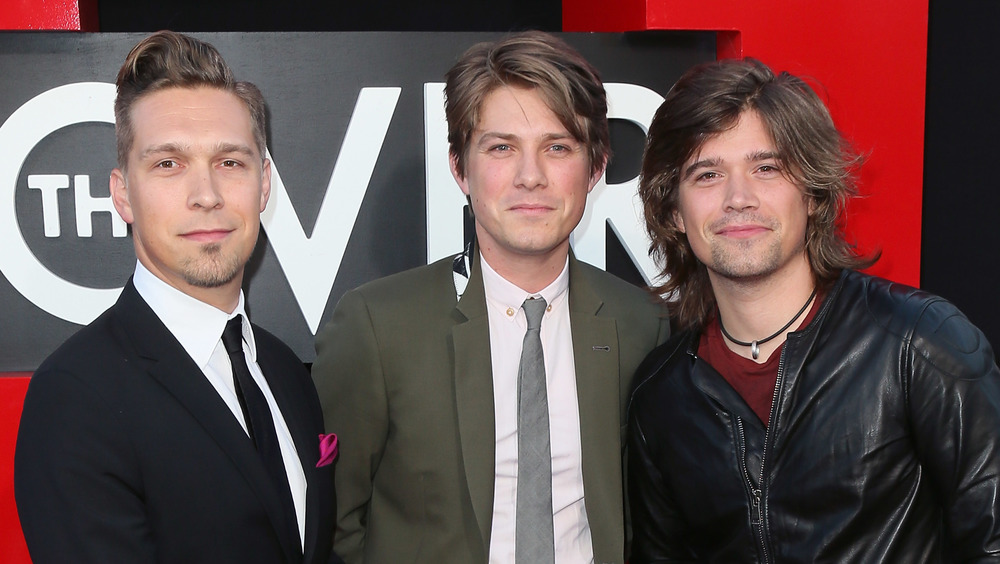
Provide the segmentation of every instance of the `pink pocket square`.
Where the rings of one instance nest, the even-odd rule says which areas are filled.
[[[329,434],[319,434],[319,448],[320,454],[318,463],[316,465],[317,468],[332,464],[338,453],[338,439],[336,434],[331,433]]]

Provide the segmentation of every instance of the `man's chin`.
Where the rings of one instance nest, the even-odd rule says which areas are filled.
[[[711,269],[719,276],[733,281],[750,282],[756,282],[765,279],[777,271],[777,266],[769,263],[724,262],[716,261]]]
[[[185,281],[191,286],[208,289],[218,288],[226,285],[233,281],[234,277],[186,277]]]
[[[190,264],[183,274],[186,283],[194,287],[210,289],[225,286],[231,283],[241,274],[243,263],[238,258],[234,257],[230,260],[226,261],[219,260],[220,257],[212,257],[215,259],[205,261],[201,264]]]

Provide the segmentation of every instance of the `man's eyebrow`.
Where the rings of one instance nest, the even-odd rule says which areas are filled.
[[[162,144],[150,146],[144,149],[137,157],[141,160],[153,155],[163,153],[174,153],[183,151],[183,147],[176,143],[166,143]]]
[[[248,145],[235,143],[229,143],[221,142],[217,147],[217,153],[237,153],[252,157],[256,156],[256,151]]]
[[[166,153],[182,153],[187,151],[189,147],[177,143],[170,142],[148,147],[140,153],[138,157],[140,160],[155,155]],[[236,153],[251,157],[256,156],[256,152],[248,145],[237,143],[220,142],[215,149],[215,153]]]
[[[478,145],[485,141],[497,139],[501,140],[512,141],[520,139],[518,135],[511,133],[507,133],[496,131],[485,131],[475,138]],[[576,139],[568,132],[559,131],[561,132],[553,132],[544,134],[541,138],[544,141],[571,139]]]
[[[481,144],[486,141],[496,139],[510,141],[518,139],[517,135],[510,133],[504,133],[496,131],[484,131],[476,137],[476,143]]]
[[[683,170],[682,180],[689,179],[698,169],[721,166],[722,159],[717,157],[711,157],[695,161]],[[767,160],[780,160],[780,156],[776,151],[770,150],[758,150],[746,155],[746,162],[757,162]]]
[[[722,161],[719,157],[712,157],[710,158],[702,159],[694,162],[684,169],[682,177],[682,180],[686,180],[692,176],[696,170],[703,168],[708,168],[720,166]]]
[[[780,157],[776,151],[770,150],[759,150],[752,153],[748,154],[746,158],[747,162],[755,162],[765,160],[779,160]]]
[[[568,140],[578,141],[571,133],[567,132],[552,132],[554,133],[549,133],[543,136],[543,140],[547,141],[560,140]]]

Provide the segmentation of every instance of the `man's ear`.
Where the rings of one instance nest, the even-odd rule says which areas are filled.
[[[454,179],[462,191],[467,196],[471,195],[470,194],[468,183],[466,177],[460,172],[458,162],[457,156],[449,152],[449,159],[450,169]]]
[[[678,210],[673,210],[672,215],[673,221],[678,230],[682,233],[686,233],[686,231],[682,217]]]
[[[134,218],[129,197],[129,193],[124,171],[118,168],[112,170],[109,181],[109,190],[116,210],[123,220],[129,224],[133,224]]]
[[[261,183],[262,188],[261,193],[260,210],[261,214],[265,210],[271,190],[271,163],[269,159],[264,159],[261,173],[262,175]]]
[[[588,194],[591,192],[598,182],[602,177],[606,171],[606,169],[608,160],[606,156],[603,162],[599,168],[593,172],[590,180],[590,184],[588,190]]]

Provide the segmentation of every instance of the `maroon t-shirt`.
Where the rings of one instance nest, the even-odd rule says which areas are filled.
[[[784,342],[773,352],[766,362],[761,364],[744,357],[729,349],[722,334],[716,313],[708,323],[700,338],[697,354],[703,360],[713,367],[739,394],[765,425],[769,425],[769,419],[777,377],[777,373]],[[804,329],[814,318],[826,293],[820,292],[798,330]]]

